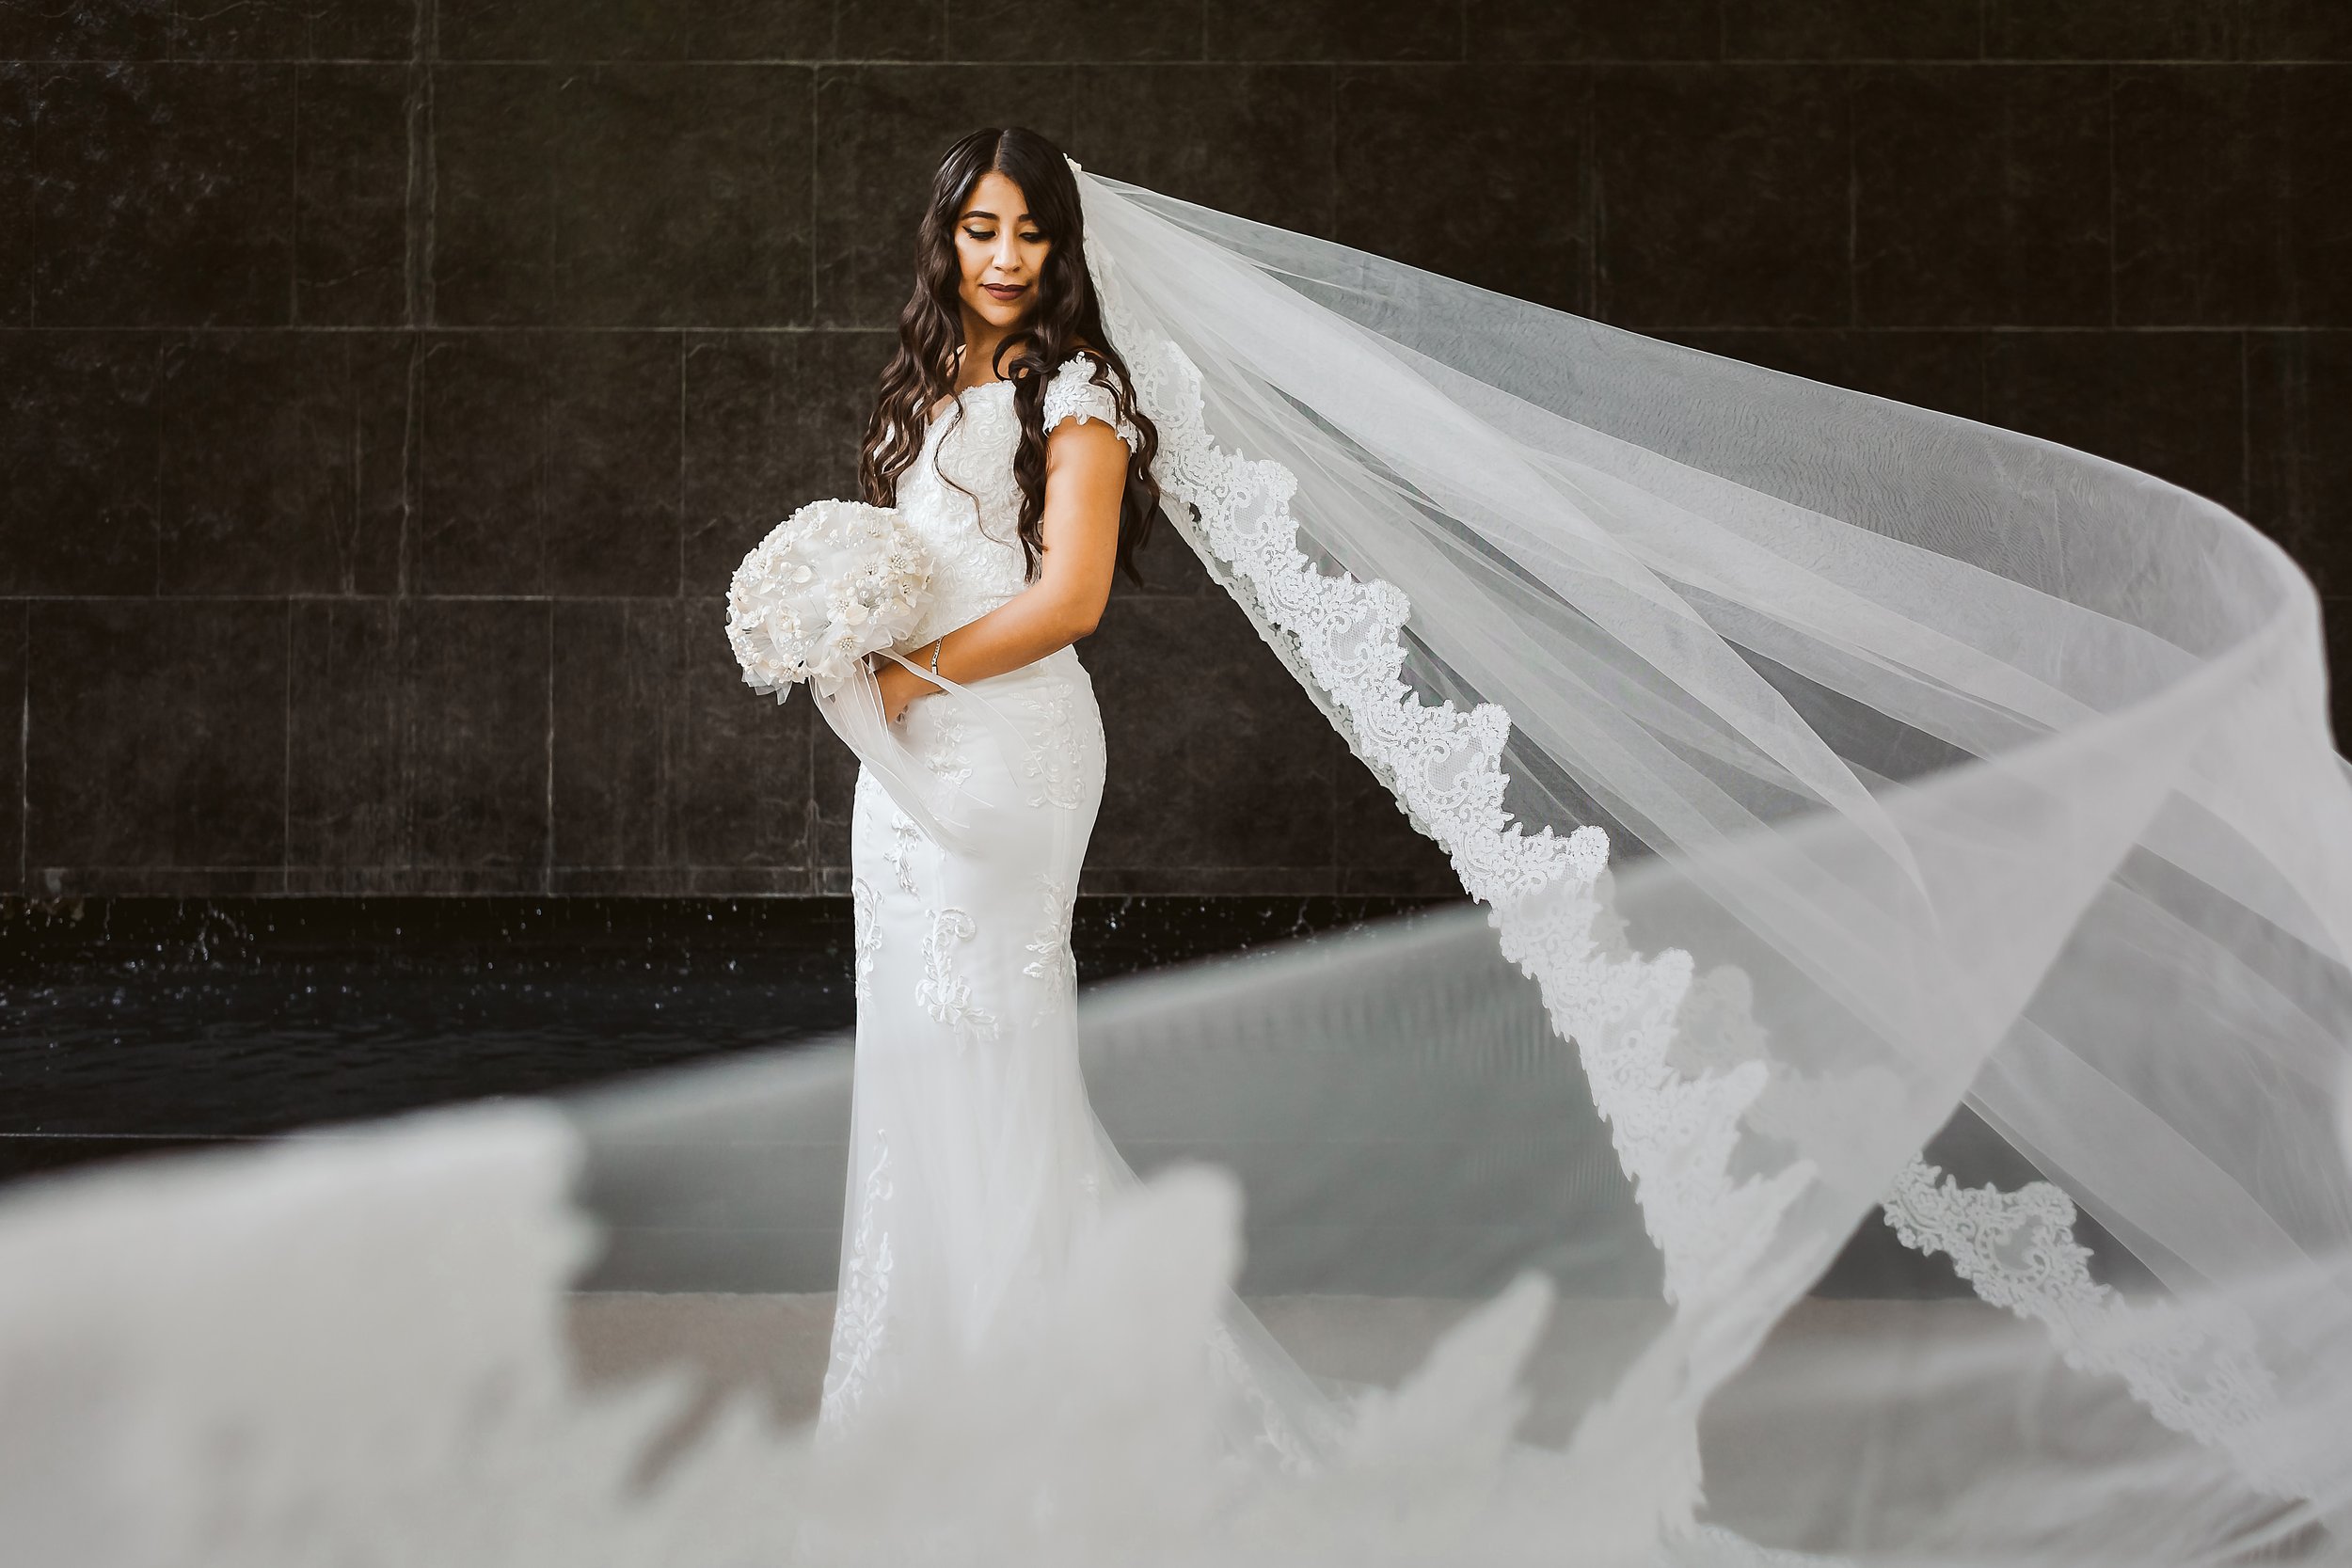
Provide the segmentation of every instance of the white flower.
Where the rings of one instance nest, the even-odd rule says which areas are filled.
[[[731,582],[726,628],[747,685],[764,695],[808,678],[827,683],[846,677],[866,656],[909,638],[930,598],[930,556],[894,510],[831,499],[807,504],[778,525],[742,560]]]

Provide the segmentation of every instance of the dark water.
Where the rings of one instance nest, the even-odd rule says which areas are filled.
[[[749,898],[286,897],[204,901],[130,897],[45,902],[0,898],[0,1181],[96,1162],[273,1136],[294,1129],[493,1096],[554,1093],[670,1065],[823,1037],[852,1024],[850,911],[847,898]],[[1387,898],[1081,897],[1072,936],[1084,983],[1301,937],[1401,912],[1428,901]],[[1816,1293],[1899,1297],[1965,1292],[1946,1263],[1903,1249],[1883,1224],[1865,1221]],[[1980,1180],[2015,1186],[2037,1174],[1964,1111],[1928,1153]],[[2086,1214],[2077,1225],[2102,1277],[2128,1259]]]
[[[848,899],[261,898],[208,901],[128,898],[0,903],[0,1180],[101,1159],[281,1133],[291,1129],[490,1096],[549,1093],[681,1062],[823,1037],[853,1022]],[[1382,917],[1421,902],[1397,898],[1081,898],[1072,940],[1087,982]]]

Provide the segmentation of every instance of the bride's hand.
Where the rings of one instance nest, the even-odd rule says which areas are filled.
[[[937,691],[939,688],[922,680],[903,666],[893,662],[886,662],[877,674],[885,719],[892,724],[898,722],[911,702],[917,696]]]

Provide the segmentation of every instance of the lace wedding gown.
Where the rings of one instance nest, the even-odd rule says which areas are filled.
[[[837,1303],[819,1421],[828,1435],[914,1366],[977,1348],[1030,1291],[1048,1287],[1110,1190],[1135,1180],[1090,1109],[1079,1067],[1071,922],[1079,872],[1103,793],[1105,761],[1103,727],[1089,674],[1067,645],[1029,665],[911,703],[899,726],[902,743],[944,791],[933,796],[971,836],[962,852],[932,841],[863,765],[854,796],[851,845],[857,1020],[850,1162]],[[1020,432],[1009,379],[970,388],[929,424],[923,448],[901,482],[897,508],[931,553],[933,599],[907,645],[922,645],[1015,597],[1025,586],[1012,461]],[[1258,1414],[1237,1435],[1292,1460],[1304,1458],[1314,1397],[1251,1324],[1257,1369],[1228,1330],[1211,1347]],[[1132,449],[1141,442],[1083,356],[1057,366],[1043,394],[1044,429],[1089,418],[1112,426]],[[974,719],[972,702],[983,704],[1010,730]],[[1289,1385],[1287,1415],[1267,1386]]]

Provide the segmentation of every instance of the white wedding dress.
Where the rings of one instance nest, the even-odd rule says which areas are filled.
[[[1068,942],[1077,877],[1102,795],[1104,757],[1101,719],[1087,673],[1071,646],[968,688],[1018,725],[1028,751],[1015,762],[951,703],[915,699],[900,723],[904,744],[986,824],[987,853],[960,855],[931,841],[861,767],[851,826],[857,1020],[852,1143],[839,1295],[821,1418],[834,1426],[913,1354],[977,1338],[1024,1279],[1063,1254],[1097,1198],[1101,1169],[1070,1026],[1076,975]],[[898,510],[933,556],[933,598],[910,644],[925,643],[1013,599],[1025,585],[1011,462],[1019,433],[1009,379],[971,388],[930,425],[922,451],[901,483]],[[1075,359],[1058,369],[1047,393],[1047,420],[1116,417],[1109,399]]]
[[[1071,924],[1079,874],[1104,785],[1104,736],[1090,679],[1071,645],[1028,665],[912,702],[897,730],[928,781],[931,806],[963,831],[965,849],[936,843],[861,765],[851,826],[857,1025],[840,1283],[818,1430],[835,1434],[867,1400],[917,1367],[977,1351],[1037,1291],[1050,1291],[1109,1192],[1136,1183],[1090,1108],[1080,1069]],[[905,646],[920,646],[996,609],[1026,587],[1012,461],[1020,432],[1009,379],[968,388],[929,424],[923,447],[900,483],[897,508],[932,557],[932,597]],[[1248,1319],[1215,1335],[1210,1346],[1239,1402],[1232,1429],[1241,1447],[1267,1449],[1278,1462],[1308,1463],[1320,1398]],[[1067,420],[1101,420],[1135,449],[1141,439],[1079,356],[1057,367],[1042,395],[1046,433]]]

